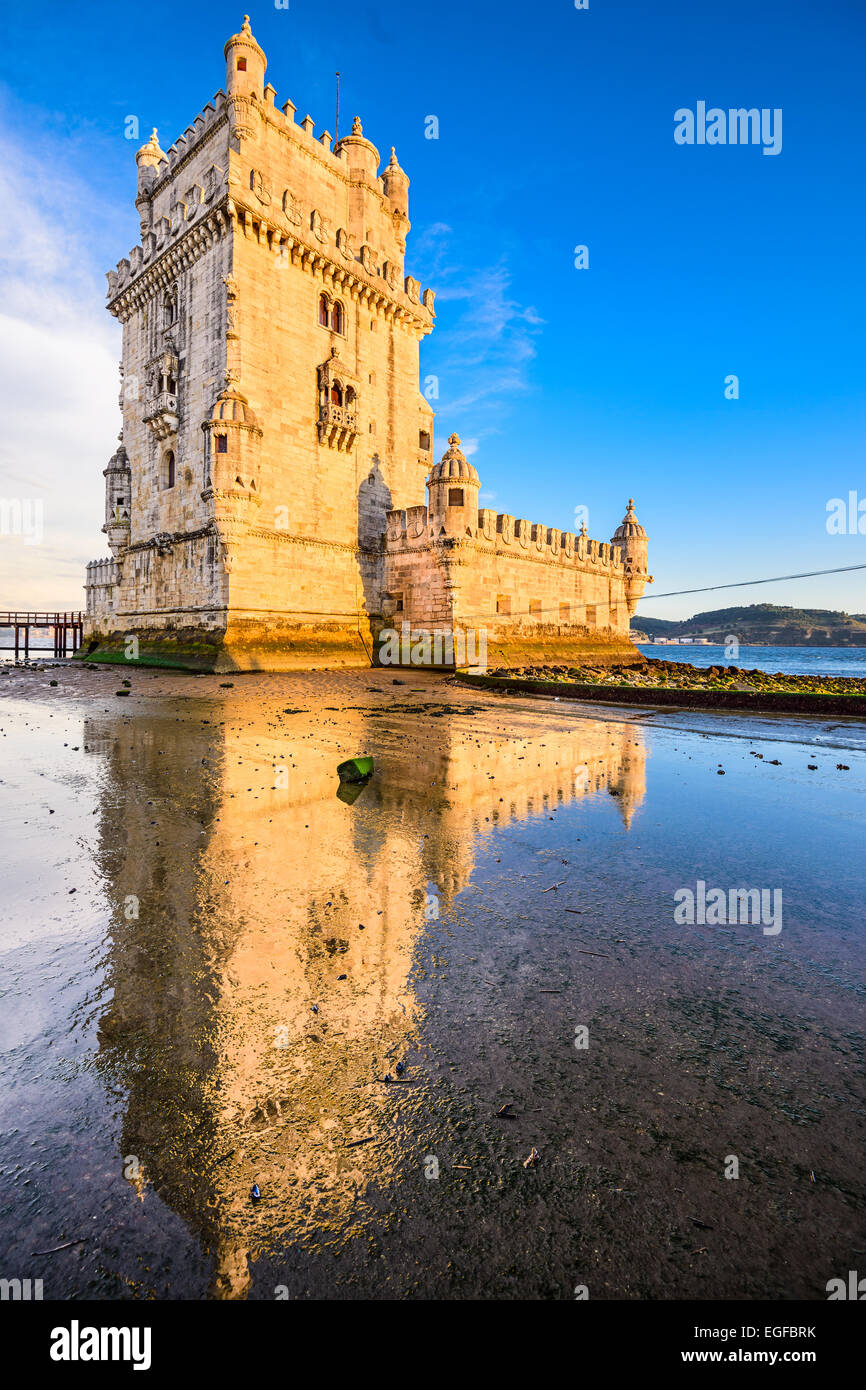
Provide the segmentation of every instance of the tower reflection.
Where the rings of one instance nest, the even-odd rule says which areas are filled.
[[[395,1067],[424,1024],[412,978],[432,924],[470,881],[479,850],[499,826],[540,816],[575,799],[612,794],[627,827],[645,795],[645,751],[638,727],[583,719],[544,723],[520,715],[506,734],[482,711],[392,715],[365,709],[338,711],[331,725],[298,713],[266,712],[237,698],[230,704],[189,702],[183,715],[89,718],[84,743],[106,763],[96,864],[114,908],[104,964],[112,997],[101,1018],[99,1063],[107,1081],[125,1092],[121,1155],[144,1202],[154,1192],[186,1221],[214,1262],[211,1296],[243,1299],[251,1283],[250,1261],[271,1247],[311,1236],[344,1240],[362,1232],[355,1205],[369,1183],[387,1184],[396,1172],[402,1145],[392,1106]],[[375,755],[376,774],[352,805],[338,797],[337,761],[361,751]],[[249,1200],[255,1182],[262,1201]]]

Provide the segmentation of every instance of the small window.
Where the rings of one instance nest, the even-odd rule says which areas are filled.
[[[333,382],[330,393],[330,403],[341,408],[343,404],[343,392],[340,382]]]
[[[595,626],[597,618],[597,610],[595,605],[586,605],[586,626]]]
[[[227,436],[223,434],[216,436],[216,449],[217,453],[227,453]]]
[[[423,430],[419,432],[419,449],[425,452],[429,452],[431,444],[430,434]]]
[[[327,328],[329,325],[329,304],[328,297],[322,293],[319,298],[319,324]]]
[[[397,597],[395,603],[395,611],[402,612],[404,608],[404,602],[402,594]]]
[[[355,400],[356,398],[354,389],[351,387],[347,387],[345,399],[347,408],[354,406]]]
[[[164,456],[163,465],[163,488],[168,489],[173,487],[175,483],[175,456],[172,451],[168,451]]]
[[[332,330],[342,335],[344,332],[344,313],[342,304],[338,301],[335,301],[331,309],[331,321],[330,325]]]
[[[496,612],[500,615],[511,615],[511,601],[510,596],[498,595],[496,601]]]
[[[540,621],[542,617],[542,605],[540,599],[534,599],[529,601],[529,610],[530,616]]]
[[[449,488],[448,497],[448,506],[453,506],[462,507],[464,504],[464,490],[461,488]]]
[[[568,624],[570,621],[570,605],[567,603],[559,603],[559,620],[561,624]]]
[[[236,64],[236,70],[244,73],[247,69],[247,60],[243,57],[238,57]]]

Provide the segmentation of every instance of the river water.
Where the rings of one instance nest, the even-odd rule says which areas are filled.
[[[740,645],[734,655],[728,655],[729,649],[722,645],[680,644],[638,644],[641,652],[649,658],[687,662],[699,667],[715,665],[736,665],[742,669],[755,669],[770,673],[781,673],[821,676],[844,676],[861,678],[866,676],[866,648],[804,647],[792,647]]]
[[[133,671],[131,695],[120,699],[118,671],[59,667],[0,676],[4,914],[0,948],[0,1275],[44,1279],[45,1298],[571,1298],[584,1285],[592,1298],[826,1298],[826,1281],[862,1266],[864,1205],[864,835],[866,726],[856,722],[635,710],[491,696],[424,673],[200,677]],[[782,891],[780,932],[756,922],[679,925],[675,895],[698,884]],[[337,763],[360,752],[374,755],[375,775],[354,801],[338,796]]]

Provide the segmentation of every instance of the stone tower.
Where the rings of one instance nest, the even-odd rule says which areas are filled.
[[[247,17],[225,46],[226,84],[165,153],[155,131],[136,155],[141,244],[108,275],[108,308],[123,324],[121,445],[106,470],[106,531],[113,559],[88,566],[86,650],[109,657],[134,633],[143,659],[221,670],[369,663],[381,595],[386,514],[421,496],[433,453],[433,412],[419,390],[419,342],[433,327],[433,293],[405,273],[409,181],[394,153],[380,176],[380,156],[356,117],[351,133],[336,142],[287,101],[280,108]]]

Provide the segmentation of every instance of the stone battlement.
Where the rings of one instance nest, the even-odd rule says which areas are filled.
[[[555,562],[562,560],[587,569],[603,569],[621,573],[625,567],[621,547],[526,520],[480,508],[477,514],[477,529],[465,538],[477,543],[505,550],[514,555],[524,554],[528,558],[538,557]],[[435,532],[425,504],[404,509],[392,509],[387,514],[386,549],[395,551],[401,548],[420,548],[436,541]]]

